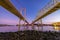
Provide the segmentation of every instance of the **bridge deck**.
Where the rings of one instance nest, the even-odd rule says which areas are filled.
[[[11,12],[11,13],[15,15],[22,20],[25,20],[26,23],[29,23],[27,21],[22,15],[13,5],[9,0],[2,0],[4,1],[0,0],[0,6],[4,7],[6,9]]]
[[[31,23],[34,23],[40,19],[44,18],[45,17],[55,11],[59,9],[60,9],[60,2],[56,2],[58,3],[54,3],[53,6],[51,3],[50,7],[48,7],[48,8],[45,6],[47,9],[45,11],[45,8],[42,9],[42,13],[41,11],[37,16],[37,18]],[[46,5],[48,6],[50,5]],[[51,5],[52,5],[52,6],[51,7]]]

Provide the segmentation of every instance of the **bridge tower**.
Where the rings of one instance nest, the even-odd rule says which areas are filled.
[[[26,8],[23,8],[24,14],[25,19],[26,17]],[[26,26],[26,22],[24,22],[24,26],[25,24],[24,29],[25,30],[29,29],[28,28],[28,26]],[[25,20],[24,19],[24,21],[25,21]]]
[[[26,18],[26,8],[22,8],[21,10],[21,14],[22,13],[24,18]],[[27,27],[26,24],[25,20],[23,20],[24,22],[24,30],[28,29],[28,25]],[[27,24],[28,24],[28,23],[27,22]]]

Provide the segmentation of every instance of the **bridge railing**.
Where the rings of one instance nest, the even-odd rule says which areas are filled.
[[[55,6],[56,6],[56,4],[60,2],[60,0],[50,0],[39,12],[36,18],[36,19],[42,16],[43,15]]]

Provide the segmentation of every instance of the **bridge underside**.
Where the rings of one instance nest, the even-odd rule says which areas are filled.
[[[60,3],[57,3],[56,6],[51,9],[43,15],[32,22],[32,24],[41,19],[45,17],[55,11],[59,9],[60,9]]]
[[[15,15],[22,20],[25,20],[26,23],[28,23],[26,20],[21,14],[13,5],[10,1],[11,0],[0,0],[0,6],[4,7],[6,9]]]

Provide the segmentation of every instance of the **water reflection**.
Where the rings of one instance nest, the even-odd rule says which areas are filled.
[[[13,32],[18,31],[18,26],[7,26],[1,27],[0,25],[0,32]],[[42,26],[44,27],[38,26],[40,27],[34,26],[34,30],[41,31],[55,31],[53,27],[51,26]],[[20,31],[29,30],[33,30],[32,27],[33,26],[20,26]],[[28,27],[28,28],[27,29],[27,27]],[[42,30],[42,28],[43,28],[43,29]]]

